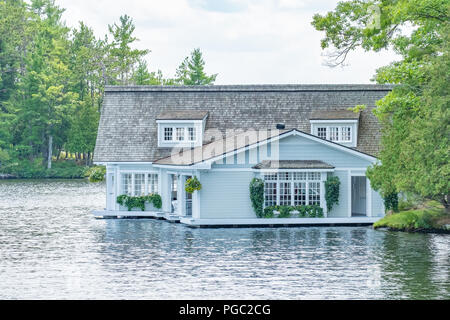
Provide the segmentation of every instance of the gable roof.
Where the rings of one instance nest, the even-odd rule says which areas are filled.
[[[157,148],[157,125],[156,120],[160,117],[172,117],[176,114],[191,113],[197,116],[207,111],[204,145],[210,143],[213,138],[220,139],[218,132],[224,135],[230,129],[257,130],[275,128],[277,123],[284,123],[286,130],[296,129],[305,132],[310,132],[310,119],[314,112],[322,111],[345,110],[356,105],[364,104],[368,107],[360,113],[357,150],[372,155],[376,155],[379,147],[380,129],[378,121],[372,113],[376,101],[382,98],[391,90],[393,86],[379,85],[239,85],[221,86],[106,86],[102,108],[94,157],[94,162],[154,162],[170,155],[171,148]]]

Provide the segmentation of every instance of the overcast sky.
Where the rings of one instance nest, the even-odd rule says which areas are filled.
[[[132,17],[136,26],[135,34],[140,40],[135,47],[150,49],[151,53],[147,57],[150,69],[154,71],[161,69],[165,76],[173,76],[177,67],[185,56],[189,55],[193,48],[201,48],[206,64],[206,72],[211,73],[219,73],[215,84],[222,84],[337,83],[369,83],[376,69],[397,59],[393,52],[367,53],[360,51],[355,51],[348,56],[348,66],[331,68],[324,65],[325,58],[320,47],[320,39],[324,36],[311,26],[312,16],[316,13],[323,13],[333,10],[338,1],[332,0],[164,0],[55,0],[65,10],[64,18],[68,26],[75,27],[81,20],[94,29],[97,36],[102,37],[107,33],[107,25],[118,21],[121,15],[126,14]]]

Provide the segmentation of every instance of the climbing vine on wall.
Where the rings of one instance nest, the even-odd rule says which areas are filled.
[[[257,178],[253,178],[250,184],[250,197],[252,205],[252,206],[257,217],[263,217],[264,213],[263,206],[264,208],[264,181],[261,179]]]
[[[325,182],[325,196],[328,212],[331,211],[332,207],[336,204],[339,204],[339,197],[340,181],[338,177],[336,176],[330,176]]]

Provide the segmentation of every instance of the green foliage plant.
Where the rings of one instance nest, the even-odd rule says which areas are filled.
[[[339,199],[340,181],[338,177],[336,176],[329,176],[325,182],[325,198],[328,211],[329,213],[335,204],[339,204]]]
[[[262,179],[258,178],[253,178],[250,184],[250,198],[252,205],[254,211],[257,217],[261,218],[264,214],[264,182]]]
[[[187,179],[185,183],[185,190],[186,192],[191,194],[202,189],[202,186],[200,182],[196,176],[193,177],[188,179]]]

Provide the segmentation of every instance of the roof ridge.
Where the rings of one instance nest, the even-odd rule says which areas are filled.
[[[207,92],[246,91],[251,91],[256,92],[260,91],[264,92],[271,91],[390,91],[395,85],[377,84],[253,84],[251,85],[217,85],[195,86],[174,86],[150,85],[138,86],[134,85],[126,86],[105,86],[105,91],[110,92],[182,92],[187,92],[192,91],[196,92],[203,91]]]

